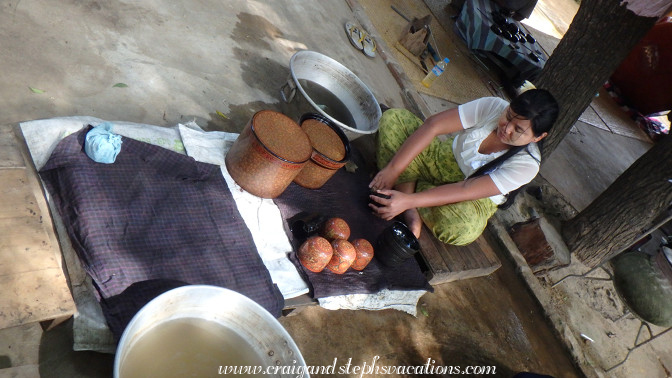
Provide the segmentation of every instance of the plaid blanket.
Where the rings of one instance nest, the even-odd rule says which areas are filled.
[[[351,231],[350,240],[361,238],[367,239],[377,249],[377,241],[382,231],[393,223],[376,217],[368,207],[370,174],[365,168],[364,160],[357,149],[353,148],[352,160],[357,163],[358,168],[356,172],[350,173],[343,168],[338,170],[321,188],[313,190],[304,188],[293,183],[275,200],[285,221],[284,226],[296,252],[305,239],[293,235],[288,221],[300,213],[313,213],[328,217],[341,217],[349,224]],[[315,298],[352,294],[365,294],[376,293],[383,289],[398,290],[422,290],[433,291],[416,260],[412,257],[399,266],[391,268],[383,265],[375,257],[362,272],[350,269],[340,276],[327,270],[317,273],[309,272],[299,261],[294,251],[289,257],[309,284],[311,295]],[[374,255],[385,251],[375,250]]]
[[[250,297],[276,316],[280,316],[284,303],[282,295],[274,284],[257,251],[251,235],[238,211],[218,166],[197,162],[191,158],[165,149],[124,137],[121,152],[113,164],[97,164],[85,154],[83,146],[88,129],[63,138],[40,173],[63,220],[73,245],[86,270],[93,279],[105,315],[111,330],[119,338],[130,319],[148,301],[165,291],[184,284],[207,284],[229,288]]]

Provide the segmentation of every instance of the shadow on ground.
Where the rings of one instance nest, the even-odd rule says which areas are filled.
[[[112,375],[114,360],[114,355],[100,353],[87,351],[85,352],[76,352],[72,350],[73,342],[72,326],[73,322],[73,318],[49,331],[43,333],[40,341],[39,354],[39,369],[40,377],[47,378],[53,377],[56,378],[68,377],[72,378],[83,377],[111,377]]]

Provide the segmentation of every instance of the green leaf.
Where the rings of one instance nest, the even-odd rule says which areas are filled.
[[[345,168],[347,172],[351,173],[355,173],[358,168],[358,167],[354,162],[350,161],[349,161],[345,164]]]
[[[34,93],[41,94],[46,92],[43,90],[32,87],[29,87],[30,90]]]
[[[113,85],[113,87],[117,87],[122,88],[128,87],[128,85],[124,83],[120,83],[122,82],[118,83],[117,83]]]
[[[225,119],[229,119],[228,117],[218,110],[216,110],[216,114],[217,114],[221,117]]]

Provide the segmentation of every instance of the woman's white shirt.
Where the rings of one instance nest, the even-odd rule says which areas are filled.
[[[453,141],[453,153],[462,172],[466,178],[483,165],[506,153],[502,151],[491,154],[480,154],[478,150],[482,142],[492,131],[496,129],[499,118],[509,105],[508,101],[495,97],[485,97],[460,105],[458,109],[460,120],[465,130],[457,133]],[[505,200],[504,195],[530,182],[537,174],[539,170],[540,152],[536,143],[530,143],[527,148],[528,152],[524,149],[508,159],[499,167],[489,175],[502,194],[489,197],[495,204],[502,204]]]

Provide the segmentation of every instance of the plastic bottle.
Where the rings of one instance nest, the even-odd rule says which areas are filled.
[[[444,58],[444,60],[437,63],[421,82],[425,87],[429,88],[434,81],[444,72],[446,66],[449,62],[449,58]]]

